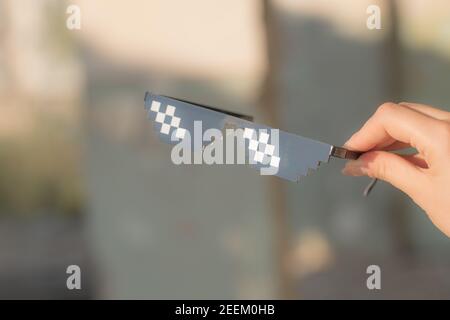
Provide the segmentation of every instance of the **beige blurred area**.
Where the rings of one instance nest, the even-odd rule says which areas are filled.
[[[257,0],[244,1],[234,0],[216,3],[206,0],[192,1],[135,1],[132,5],[126,6],[120,1],[75,1],[83,10],[83,31],[78,36],[94,50],[101,52],[107,57],[118,62],[150,70],[173,74],[179,76],[200,77],[210,79],[223,79],[230,78],[254,81],[262,76],[265,68],[264,37],[260,18],[261,2]]]
[[[1,105],[0,128],[2,171],[4,175],[2,181],[2,191],[8,194],[2,201],[3,214],[31,214],[39,209],[42,194],[46,192],[55,192],[59,195],[49,194],[48,196],[69,211],[73,210],[78,211],[79,202],[82,197],[78,179],[80,153],[77,134],[80,123],[79,101],[83,91],[83,71],[81,63],[73,53],[70,41],[63,40],[65,36],[50,26],[53,22],[64,21],[64,14],[55,9],[48,11],[44,3],[24,1],[3,1],[0,6],[0,62],[0,97]]]
[[[368,200],[359,196],[366,181],[344,178],[339,174],[342,162],[333,161],[296,184],[270,177],[262,177],[249,168],[238,166],[174,166],[170,161],[170,147],[159,142],[143,109],[143,96],[149,90],[256,116],[255,120],[339,146],[385,100],[409,100],[450,108],[450,3],[445,0],[339,0],[231,0],[227,1],[135,0],[126,2],[117,0],[1,0],[0,5],[0,298],[238,299],[279,298],[445,298],[450,294],[448,241],[404,195],[381,183]],[[366,267],[371,264],[381,265],[385,279],[382,292],[369,291],[366,287]],[[73,264],[81,266],[83,290],[71,291],[66,288],[66,267]],[[381,7],[382,30],[368,30],[366,8],[373,3]],[[70,30],[67,25],[70,4],[80,8],[81,30]]]

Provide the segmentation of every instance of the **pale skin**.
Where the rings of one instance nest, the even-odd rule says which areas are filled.
[[[345,144],[348,149],[366,152],[356,160],[348,162],[343,170],[344,175],[357,176],[367,176],[384,180],[405,193],[419,206],[423,209],[434,224],[450,238],[450,113],[430,106],[420,104],[403,102],[405,103],[386,103],[380,106],[374,114]],[[417,151],[415,154],[406,156],[393,153],[393,152],[412,147]]]

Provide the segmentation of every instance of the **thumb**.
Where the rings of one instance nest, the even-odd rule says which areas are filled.
[[[344,175],[357,176],[362,176],[364,175],[386,181],[407,194],[413,198],[417,197],[421,189],[423,190],[423,185],[424,175],[420,168],[417,167],[413,164],[400,156],[393,153],[382,151],[373,151],[362,154],[357,160],[349,161],[342,171]]]

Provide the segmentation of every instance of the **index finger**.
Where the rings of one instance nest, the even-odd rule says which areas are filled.
[[[437,138],[442,127],[442,121],[430,117],[408,107],[392,103],[385,103],[379,107],[375,114],[367,121],[361,129],[357,132],[346,142],[345,146],[351,149],[361,151],[368,151],[385,142],[393,139],[410,145],[426,156],[430,155],[437,150]]]

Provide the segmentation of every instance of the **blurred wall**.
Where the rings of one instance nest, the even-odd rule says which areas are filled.
[[[0,186],[0,298],[88,298],[93,296],[93,278],[88,249],[84,237],[85,194],[81,160],[82,153],[79,103],[83,94],[84,74],[82,63],[74,49],[74,43],[65,27],[65,6],[63,2],[47,0],[37,1],[14,1],[4,0],[0,4]],[[87,272],[82,292],[70,292],[66,286],[66,267],[72,264],[79,265]]]
[[[257,174],[242,167],[175,166],[169,161],[170,148],[157,141],[143,110],[143,95],[146,89],[247,113],[255,113],[254,100],[264,68],[263,36],[258,1],[231,1],[213,4],[208,1],[185,2],[173,1],[140,1],[131,6],[121,1],[79,2],[85,15],[83,29],[79,36],[87,69],[87,95],[85,107],[86,131],[86,162],[92,242],[96,250],[98,262],[104,276],[101,296],[117,298],[271,298],[277,295],[271,234],[269,203],[265,197],[266,187]]]

